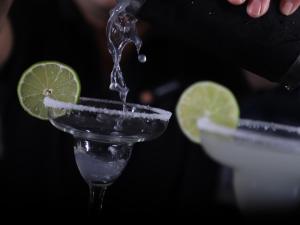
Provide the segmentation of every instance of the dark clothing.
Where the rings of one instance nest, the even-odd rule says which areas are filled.
[[[199,1],[185,0],[153,0],[147,1],[140,12],[141,17],[152,21],[158,25],[162,25],[165,29],[197,46],[199,42],[205,43],[206,48],[225,60],[231,61],[253,72],[270,80],[287,84],[292,87],[296,87],[300,85],[300,25],[299,21],[300,17],[300,10],[296,11],[293,15],[289,16],[282,15],[279,10],[278,1],[271,1],[270,8],[267,14],[258,19],[251,18],[246,13],[246,3],[243,6],[237,7],[222,0],[203,0]]]
[[[73,155],[72,136],[59,131],[48,122],[37,120],[22,110],[17,98],[17,83],[23,71],[35,62],[46,60],[60,61],[71,66],[78,72],[82,86],[82,96],[101,98],[117,98],[116,93],[109,91],[109,75],[104,72],[96,36],[71,0],[48,0],[16,0],[11,12],[15,37],[12,55],[0,74],[0,95],[4,153],[4,157],[1,161],[1,202],[9,212],[14,209],[19,209],[33,212],[43,210],[54,215],[68,211],[75,213],[85,212],[88,201],[88,187],[79,174]],[[177,210],[196,212],[207,214],[216,209],[215,192],[217,182],[218,166],[205,155],[200,146],[191,143],[182,135],[174,114],[164,135],[156,140],[135,145],[131,160],[120,178],[109,188],[104,201],[104,209],[109,212],[158,212]],[[179,96],[188,85],[199,80],[214,80],[231,88],[237,96],[242,96],[247,90],[239,70],[215,57],[203,44],[196,45],[182,42],[160,29],[150,25],[150,30],[143,36],[144,44],[141,52],[147,55],[148,62],[140,65],[133,50],[122,65],[128,87],[130,88],[129,102],[138,102],[140,93],[146,90],[152,90],[171,81],[179,83],[179,88],[171,93],[156,98],[153,106],[164,108],[173,112]]]

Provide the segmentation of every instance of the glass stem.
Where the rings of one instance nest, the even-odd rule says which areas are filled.
[[[106,186],[100,186],[92,184],[90,184],[90,191],[89,210],[89,215],[92,217],[94,217],[101,214],[102,212],[103,207],[103,203],[105,192],[107,188]]]

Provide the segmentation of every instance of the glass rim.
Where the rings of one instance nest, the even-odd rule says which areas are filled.
[[[154,120],[160,120],[168,122],[172,115],[173,114],[169,111],[158,108],[148,106],[139,104],[130,103],[126,103],[127,106],[131,106],[140,109],[148,110],[153,112],[153,114],[149,113],[125,111],[115,109],[103,108],[78,104],[72,103],[68,103],[50,98],[51,97],[45,97],[43,101],[44,105],[48,108],[60,109],[80,111],[87,112],[95,113],[99,113],[117,116],[122,116],[132,118],[140,118]],[[80,97],[80,101],[88,101],[102,103],[107,104],[120,105],[124,104],[120,101],[111,100],[105,99],[98,99],[94,98]]]
[[[207,118],[200,118],[197,122],[198,129],[203,132],[208,132],[230,137],[233,137],[250,142],[258,142],[264,144],[268,144],[274,146],[286,146],[293,147],[288,150],[284,150],[285,153],[292,152],[300,154],[300,127],[265,121],[249,119],[246,118],[240,119],[237,129],[225,127],[214,123]],[[295,137],[289,137],[280,135],[282,134],[277,134],[278,131],[281,131],[293,134],[299,135],[299,140]],[[269,130],[274,133],[274,137],[269,133],[259,133],[253,129],[261,128],[267,131]],[[251,130],[240,130],[241,127],[245,127]]]

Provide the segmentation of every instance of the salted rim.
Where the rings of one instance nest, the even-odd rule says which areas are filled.
[[[45,97],[43,102],[46,107],[54,108],[59,109],[73,110],[82,111],[86,111],[90,112],[107,114],[111,115],[115,115],[134,118],[140,118],[154,120],[158,119],[163,121],[168,122],[172,114],[171,112],[161,109],[142,105],[129,103],[126,103],[127,105],[142,109],[149,110],[150,110],[158,114],[154,114],[135,112],[130,112],[104,108],[100,108],[89,106],[77,104],[63,102],[58,100],[55,100],[49,97]],[[122,103],[117,101],[90,98],[82,97],[81,96],[80,100],[98,102],[122,105]]]
[[[288,153],[286,152],[300,153],[300,127],[298,127],[263,121],[247,119],[240,119],[239,126],[251,128],[262,128],[267,130],[276,131],[284,131],[295,134],[299,135],[299,140],[293,137],[290,138],[286,137],[276,136],[272,136],[269,134],[256,133],[255,131],[247,130],[240,130],[226,127],[218,125],[213,122],[207,118],[199,118],[197,124],[200,130],[219,134],[227,136],[231,136],[248,141],[256,142],[278,146],[286,146],[293,147],[293,149],[289,148],[281,152]],[[278,152],[279,149],[273,150]]]

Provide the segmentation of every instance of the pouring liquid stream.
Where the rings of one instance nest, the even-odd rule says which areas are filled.
[[[117,91],[119,94],[121,100],[124,104],[124,111],[125,109],[126,101],[129,90],[126,85],[120,64],[122,57],[123,51],[127,44],[132,43],[136,46],[137,51],[138,55],[138,60],[142,63],[146,62],[146,55],[140,54],[140,50],[142,46],[142,42],[139,36],[138,37],[136,26],[137,20],[133,13],[128,10],[131,3],[137,0],[123,0],[118,3],[116,7],[111,10],[110,17],[108,21],[107,28],[108,49],[112,57],[113,61],[113,68],[111,73],[111,77],[110,90]]]
[[[109,87],[111,91],[115,91],[119,93],[120,99],[123,103],[123,111],[127,111],[126,102],[129,89],[126,85],[122,70],[120,65],[124,48],[130,43],[134,44],[137,50],[139,62],[144,63],[146,62],[146,55],[140,54],[140,50],[142,46],[142,41],[138,35],[136,26],[137,20],[133,13],[129,9],[132,2],[138,0],[123,0],[119,1],[115,8],[112,9],[110,13],[110,17],[107,24],[107,31],[108,49],[112,57],[113,61],[113,68],[111,74],[111,82]],[[119,118],[116,122],[115,129],[117,132],[122,131],[122,127],[123,119]],[[134,109],[131,110],[134,111]]]

